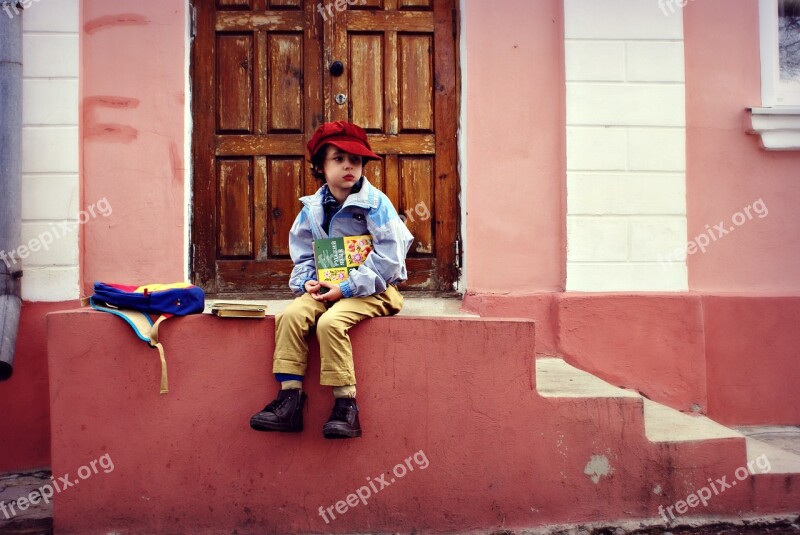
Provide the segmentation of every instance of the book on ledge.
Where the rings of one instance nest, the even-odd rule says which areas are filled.
[[[314,240],[314,252],[317,271],[317,280],[337,284],[349,279],[349,269],[356,268],[364,262],[372,249],[372,237],[368,235],[359,235],[334,238],[328,238]],[[325,289],[319,293],[326,293],[328,289]]]
[[[242,318],[264,318],[266,314],[267,305],[256,303],[231,303],[217,302],[212,305],[211,312],[214,315],[219,317]]]

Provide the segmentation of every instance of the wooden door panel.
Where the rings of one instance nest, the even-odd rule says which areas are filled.
[[[269,197],[271,201],[268,217],[270,222],[270,257],[285,257],[289,255],[288,236],[297,212],[298,199],[301,195],[301,190],[298,178],[303,175],[303,158],[270,158],[268,169]]]
[[[403,184],[403,198],[400,204],[404,208],[401,212],[406,220],[406,224],[416,240],[409,252],[409,256],[430,257],[435,253],[433,247],[435,236],[433,230],[433,220],[429,215],[435,212],[434,193],[434,182],[433,178],[434,164],[433,158],[428,156],[402,156],[400,160],[400,180]]]
[[[382,132],[384,127],[384,89],[383,34],[351,34],[349,44],[350,86],[349,93],[352,104],[352,122],[359,125],[368,132]]]
[[[433,77],[432,55],[434,51],[432,45],[432,35],[398,35],[398,76],[400,97],[399,132],[419,131],[432,132],[434,127],[432,83]]]
[[[304,145],[319,124],[327,120],[348,120],[366,128],[373,149],[384,160],[367,164],[366,175],[393,201],[415,237],[407,262],[410,276],[405,289],[449,290],[458,275],[453,251],[458,232],[458,188],[455,152],[457,117],[454,0],[370,0],[320,15],[317,0],[195,0],[197,34],[192,51],[194,154],[193,280],[211,293],[249,293],[277,290],[285,292],[292,265],[288,255],[288,232],[300,208],[297,197],[314,193],[322,183],[310,175]],[[343,76],[331,76],[327,67],[336,59],[346,64]],[[338,92],[347,96],[343,105],[334,100]]]
[[[301,32],[289,34],[269,34],[267,38],[268,60],[267,72],[269,89],[268,111],[269,121],[269,132],[285,132],[298,133],[303,131],[303,115],[304,103],[302,81],[302,49],[303,41]]]
[[[252,201],[250,180],[252,175],[251,163],[250,159],[227,159],[218,161],[219,193],[220,202],[218,206],[219,256],[224,258],[239,257],[249,257],[252,252],[252,222],[251,211]]]
[[[219,35],[217,42],[217,70],[219,77],[217,107],[217,130],[221,133],[248,133],[252,131],[252,88],[253,40],[251,35]]]

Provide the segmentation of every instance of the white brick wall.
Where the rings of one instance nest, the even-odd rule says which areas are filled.
[[[76,299],[79,295],[78,254],[79,170],[78,99],[79,54],[79,0],[36,0],[23,13],[23,136],[22,245],[34,249],[23,261],[23,299],[31,301],[58,301]],[[52,238],[52,243],[42,246]]]
[[[565,62],[567,86],[567,291],[679,291],[689,289],[685,262],[665,262],[675,249],[686,246],[685,155],[685,99],[682,14],[679,8],[673,13],[660,9],[657,0],[565,0]]]

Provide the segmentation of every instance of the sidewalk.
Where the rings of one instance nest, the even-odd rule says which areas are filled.
[[[21,512],[17,506],[17,500],[22,497],[26,497],[42,486],[50,482],[51,472],[47,470],[40,470],[20,473],[0,474],[0,505],[5,504],[5,508],[0,508],[0,533],[12,535],[29,535],[48,534],[52,533],[52,503],[46,504],[40,501]],[[13,514],[10,506],[13,505]]]

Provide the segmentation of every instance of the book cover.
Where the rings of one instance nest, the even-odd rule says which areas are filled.
[[[314,251],[318,280],[337,284],[349,279],[349,269],[356,268],[364,262],[372,249],[372,239],[370,235],[360,235],[314,240]]]

